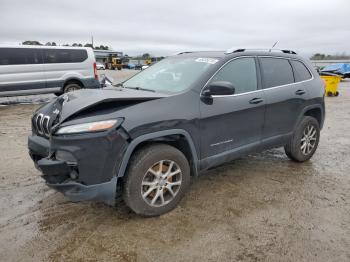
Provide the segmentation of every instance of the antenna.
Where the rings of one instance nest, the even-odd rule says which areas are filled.
[[[271,52],[271,48],[272,49],[277,45],[278,41],[277,40],[269,50],[269,52]]]

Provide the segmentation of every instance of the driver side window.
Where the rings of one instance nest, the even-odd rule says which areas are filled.
[[[240,58],[233,60],[227,64],[212,78],[211,82],[222,81],[226,81],[232,83],[235,88],[235,94],[244,93],[257,90],[257,77],[256,70],[255,59],[250,57],[248,58]]]

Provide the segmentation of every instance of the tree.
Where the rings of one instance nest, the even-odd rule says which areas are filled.
[[[49,42],[48,42],[44,45],[46,46],[50,46],[53,45]]]
[[[92,44],[88,43],[87,43],[83,46],[85,47],[89,47],[93,48]]]
[[[142,56],[143,59],[147,59],[150,58],[150,54],[148,53],[144,53]]]
[[[21,43],[24,45],[43,45],[38,41],[33,41],[27,40]]]
[[[340,54],[331,55],[327,54],[317,53],[311,56],[310,60],[334,60],[345,59],[349,59],[350,57],[350,56],[346,55],[345,51]]]
[[[55,42],[52,42],[51,45],[53,46],[57,46]]]

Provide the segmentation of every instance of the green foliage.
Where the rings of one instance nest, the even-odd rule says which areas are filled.
[[[147,59],[150,58],[150,54],[148,53],[144,53],[142,56],[143,59]]]
[[[21,43],[24,45],[42,45],[39,41],[35,41],[27,40]]]
[[[310,59],[313,60],[335,60],[350,59],[350,56],[343,52],[344,53],[332,55],[320,53],[315,53],[317,54],[312,55]]]
[[[94,47],[95,50],[109,50],[109,47],[107,46],[102,45]]]

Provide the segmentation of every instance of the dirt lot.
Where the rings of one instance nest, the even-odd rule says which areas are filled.
[[[341,83],[339,98],[327,98],[327,117],[319,148],[311,161],[301,164],[290,162],[281,149],[270,150],[262,154],[247,157],[210,171],[197,179],[193,179],[191,189],[175,210],[161,217],[145,219],[130,212],[122,202],[115,208],[96,203],[70,203],[64,197],[45,186],[27,153],[26,138],[30,130],[30,116],[39,105],[14,105],[0,108],[0,261],[38,261],[42,260],[63,261],[211,261],[350,261],[350,81]]]

